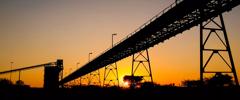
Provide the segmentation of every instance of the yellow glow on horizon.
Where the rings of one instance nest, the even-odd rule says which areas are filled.
[[[129,82],[127,81],[123,83],[123,87],[129,87]]]
[[[130,33],[148,20],[175,0],[167,0],[163,1],[159,0],[153,0],[149,1],[145,0],[102,0],[104,1],[96,0],[94,2],[86,0],[60,1],[41,1],[44,3],[33,2],[27,3],[17,0],[12,2],[6,1],[8,3],[0,3],[0,7],[5,8],[0,10],[2,13],[0,17],[1,22],[0,27],[0,67],[0,71],[10,70],[10,62],[14,62],[13,69],[50,62],[53,62],[60,58],[64,60],[64,76],[68,75],[88,62],[88,56],[89,52],[92,52],[91,59],[94,59],[98,55],[111,46],[111,33],[118,33],[114,38],[114,44],[122,39],[123,39]],[[153,81],[158,84],[172,84],[181,85],[182,80],[199,79],[199,27],[194,27],[184,32],[149,49],[149,52],[153,77]],[[238,20],[240,15],[240,6],[235,8],[231,11],[223,14],[226,26],[238,77],[240,81],[240,48],[239,44],[240,36],[240,20]],[[43,87],[43,68],[42,68],[21,72],[21,78],[25,83],[34,87]],[[119,80],[121,86],[125,84],[123,81],[123,76],[131,74],[132,56],[131,56],[117,62],[119,72]],[[224,63],[217,58],[215,58],[210,64],[214,70]],[[12,74],[14,83],[18,78],[18,72]],[[100,70],[101,82],[103,79],[104,67]],[[0,78],[9,78],[9,74],[0,75]],[[82,80],[87,84],[87,79]],[[224,68],[218,68],[225,70],[225,65]],[[78,66],[75,65],[79,62]]]

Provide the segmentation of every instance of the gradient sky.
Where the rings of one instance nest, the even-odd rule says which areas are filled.
[[[78,67],[88,62],[88,53],[93,52],[91,59],[95,57],[111,46],[111,33],[117,33],[117,36],[113,37],[115,42],[119,41],[166,7],[175,0],[0,0],[0,47],[0,71],[9,70],[10,68],[10,62],[14,62],[13,67],[17,68],[49,62],[56,61],[56,59],[60,58],[64,60],[64,74],[66,75],[73,71],[77,68],[75,63],[80,62]],[[195,27],[175,37],[168,40],[149,49],[153,73],[154,82],[162,84],[176,83],[176,86],[180,84],[182,80],[191,79],[199,79],[199,27]],[[240,37],[240,22],[239,18],[240,14],[240,7],[236,7],[232,11],[224,13],[225,22],[232,49],[232,53],[234,58],[235,64],[239,78],[240,76],[240,45],[239,47]],[[38,87],[42,86],[43,76],[43,68],[36,69],[22,72],[22,80],[27,84]],[[131,64],[131,57],[122,60],[118,62],[119,70],[119,77],[121,81],[124,75],[130,74]],[[12,73],[15,80],[18,78],[18,73]],[[9,74],[0,76],[9,78]],[[103,75],[103,71],[101,68],[101,75]]]

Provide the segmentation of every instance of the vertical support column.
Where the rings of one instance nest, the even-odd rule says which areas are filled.
[[[141,51],[137,53],[133,54],[132,63],[131,78],[132,76],[131,80],[131,84],[130,84],[133,88],[137,85],[143,80],[145,82],[149,82],[153,84],[152,72],[151,69],[150,58],[148,53],[148,49]],[[142,78],[140,81],[139,78]]]
[[[104,74],[104,78],[103,85],[104,87],[113,86],[118,86],[119,88],[119,81],[118,74],[117,63],[116,62],[107,66],[105,66]]]
[[[149,56],[148,49],[146,49],[147,57],[148,64],[149,68],[149,76],[151,79],[151,81],[149,82],[153,83],[152,73],[151,68],[150,57]]]
[[[228,54],[232,68],[232,72],[234,76],[235,82],[238,87],[239,83],[236,71],[233,58],[231,51],[230,45],[227,34],[224,22],[222,14],[219,15],[222,27],[223,30],[221,31],[223,31],[226,43],[226,48],[228,52]]]
[[[82,77],[80,77],[79,80],[79,85],[82,86]]]
[[[100,73],[99,68],[98,70],[91,72],[89,76],[89,81],[88,85],[97,85],[101,86]]]
[[[239,84],[236,71],[230,47],[230,44],[228,39],[226,30],[223,18],[221,13],[218,17],[220,20],[221,21],[216,21],[212,18],[207,21],[208,22],[202,23],[200,25],[200,79],[203,83],[204,75],[204,74],[208,73],[212,73],[216,75],[220,73],[228,73],[233,74],[233,76],[235,84],[236,85],[238,86]],[[210,62],[214,55],[217,55],[219,58],[223,60],[223,61],[228,67],[226,68],[226,71],[206,70],[207,67],[211,67],[212,66],[208,66],[209,62]],[[206,42],[207,44],[210,38],[209,37],[214,34],[218,37],[217,38],[223,46],[222,48],[220,47],[216,48],[212,47],[213,48],[207,47],[206,46]],[[203,54],[207,52],[210,53],[210,56],[208,56],[205,54]],[[223,56],[224,51],[226,54],[227,52],[227,56]],[[204,39],[204,35],[206,35],[205,37]],[[206,60],[204,63],[204,59]],[[230,69],[230,71],[227,70],[228,69]],[[216,27],[213,27],[214,26]],[[208,59],[205,59],[206,58]]]
[[[200,79],[202,86],[203,84],[203,80],[204,82],[203,77],[204,70],[203,65],[203,51],[204,47],[203,42],[203,25],[201,22],[200,27]]]
[[[80,86],[85,86],[89,85],[89,78],[88,77],[90,76],[86,75],[81,77],[80,78]]]
[[[63,64],[63,60],[61,59],[57,59],[56,64],[56,65],[58,72],[58,79],[59,81],[63,79],[63,67],[64,69]],[[60,88],[63,88],[63,84],[61,85],[62,84],[58,84]]]
[[[21,71],[19,71],[19,76],[18,81],[20,81],[20,77]]]

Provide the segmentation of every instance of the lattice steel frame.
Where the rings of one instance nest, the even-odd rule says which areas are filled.
[[[97,85],[101,86],[100,73],[99,69],[90,73],[88,78],[89,80],[88,86],[89,85],[93,85],[91,84],[96,85]],[[93,80],[93,79],[98,79],[94,81]]]
[[[222,14],[219,15],[220,22],[215,21],[214,18],[209,19],[209,20],[204,23],[204,22],[200,24],[200,79],[202,83],[204,79],[204,74],[207,73],[232,73],[234,78],[235,84],[238,85],[240,85],[239,84],[235,68],[234,62],[231,51],[230,45],[227,34],[223,18]],[[218,55],[225,63],[229,68],[232,71],[206,71],[205,68],[206,68],[208,64],[211,60],[213,56],[214,55]],[[216,35],[221,42],[225,47],[220,49],[212,48],[206,48],[205,46],[208,41],[211,34],[216,34]],[[229,63],[221,54],[221,52],[226,52],[228,53],[228,57],[230,61],[230,65]],[[208,27],[209,24],[213,24],[217,26],[219,28],[216,28]],[[204,52],[212,52],[209,58],[206,54],[204,55]],[[204,64],[204,56],[206,57],[208,57],[206,61]],[[206,39],[203,38],[204,34],[208,34],[207,35]],[[219,34],[222,34],[219,32],[222,32],[224,40]],[[209,31],[209,33],[206,33],[206,31]],[[203,14],[202,16],[204,16]]]
[[[85,79],[88,83],[86,85],[90,84],[89,83],[89,77],[88,79],[89,75],[85,75],[85,76],[80,77],[79,82],[80,84],[78,85],[83,86],[83,81],[85,81]]]
[[[117,63],[116,62],[107,66],[105,66],[104,75],[103,85],[104,87],[111,86],[111,84],[114,86],[118,86],[119,88],[119,81],[118,74]],[[114,76],[114,78],[112,79],[109,78],[109,74],[112,73]]]
[[[132,65],[131,76],[137,76],[135,75],[136,73],[136,72],[141,65],[143,66],[146,71],[148,75],[147,76],[143,76],[144,81],[146,81],[145,78],[148,77],[150,78],[150,82],[153,83],[152,73],[151,68],[150,60],[149,56],[148,49],[144,50],[143,50],[137,53],[133,54],[132,59]],[[139,57],[143,57],[145,59],[141,60],[143,59],[138,59]],[[145,52],[146,52],[146,55],[142,54]],[[145,65],[144,62],[148,64],[149,65]],[[136,66],[134,65],[136,62],[137,64]]]

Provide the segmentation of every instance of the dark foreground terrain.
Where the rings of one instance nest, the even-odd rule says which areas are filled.
[[[238,87],[224,88],[197,88],[175,87],[157,87],[151,88],[133,89],[111,88],[86,87],[77,87],[79,88],[66,89],[62,89],[50,90],[38,88],[24,88],[0,89],[0,100],[93,100],[91,99],[100,100],[128,100],[130,99],[135,100],[139,99],[140,100],[144,99],[147,100],[201,100],[199,99],[206,100],[216,100],[220,99],[220,100],[224,99],[229,100],[239,100],[240,98],[240,88]]]

